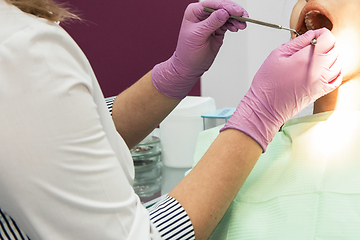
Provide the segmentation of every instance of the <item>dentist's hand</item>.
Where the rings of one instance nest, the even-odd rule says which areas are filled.
[[[337,61],[339,53],[335,45],[335,38],[328,29],[321,29],[320,30],[310,31],[283,45],[273,51],[265,61],[258,71],[254,78],[250,88],[240,103],[235,112],[221,131],[230,128],[237,129],[252,137],[262,147],[264,152],[267,146],[281,126],[294,115],[299,112],[305,107],[320,97],[332,91],[340,85],[342,81],[341,68],[339,61]],[[313,38],[317,38],[317,44],[313,46],[309,44]]]
[[[229,19],[229,15],[240,16],[248,16],[247,12],[240,6],[229,0],[209,0],[198,3],[189,4],[185,12],[176,49],[172,57],[168,60],[155,66],[152,72],[152,78],[154,86],[162,93],[166,96],[180,100],[185,97],[203,74],[203,73],[209,69],[215,58],[223,42],[224,35],[227,30],[231,31],[235,31],[246,28],[246,23],[237,21],[233,19]],[[203,11],[204,7],[220,9],[211,14]]]

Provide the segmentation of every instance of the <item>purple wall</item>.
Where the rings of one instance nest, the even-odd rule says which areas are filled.
[[[184,10],[189,3],[198,1],[186,0],[179,0],[171,1],[167,0],[147,1],[138,1],[134,0],[124,1],[105,1],[73,0],[69,3],[77,10],[84,21],[67,24],[63,26],[75,40],[87,56],[94,70],[106,98],[107,97],[116,95],[127,88],[149,71],[156,64],[169,58],[175,49],[179,30]],[[190,95],[200,96],[200,82],[193,89]]]

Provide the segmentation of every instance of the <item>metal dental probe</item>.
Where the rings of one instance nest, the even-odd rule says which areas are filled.
[[[298,36],[300,35],[296,30],[289,28],[284,27],[280,25],[270,23],[258,20],[253,19],[246,17],[243,16],[239,17],[231,15],[230,14],[230,18],[237,19],[235,20],[250,22],[256,24],[273,28],[278,29],[282,29],[290,31],[294,33],[295,33],[296,36]],[[212,12],[216,11],[216,9],[208,8],[209,7],[205,7],[202,9],[206,12],[212,13]]]
[[[295,30],[290,28],[284,27],[280,25],[276,24],[274,24],[262,21],[253,19],[246,17],[243,16],[239,17],[231,15],[230,14],[230,18],[237,19],[235,20],[250,22],[256,24],[273,28],[278,29],[282,29],[290,31],[294,33],[296,37],[300,36],[300,34]],[[216,11],[216,9],[208,8],[209,7],[205,7],[202,9],[206,12],[212,13],[212,12]],[[311,41],[311,45],[316,45],[317,41],[315,38]]]

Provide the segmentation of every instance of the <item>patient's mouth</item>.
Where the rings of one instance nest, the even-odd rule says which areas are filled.
[[[298,30],[298,31],[300,35],[305,33],[306,31],[310,30],[314,30],[319,29],[324,27],[330,30],[331,31],[333,27],[333,25],[331,21],[323,14],[318,10],[309,10],[305,15],[304,21],[302,25],[300,30]]]

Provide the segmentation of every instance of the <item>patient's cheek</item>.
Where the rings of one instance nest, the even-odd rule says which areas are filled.
[[[290,18],[290,28],[295,29],[299,18],[300,13],[304,6],[305,6],[306,2],[305,0],[299,0],[295,5],[293,8]]]

